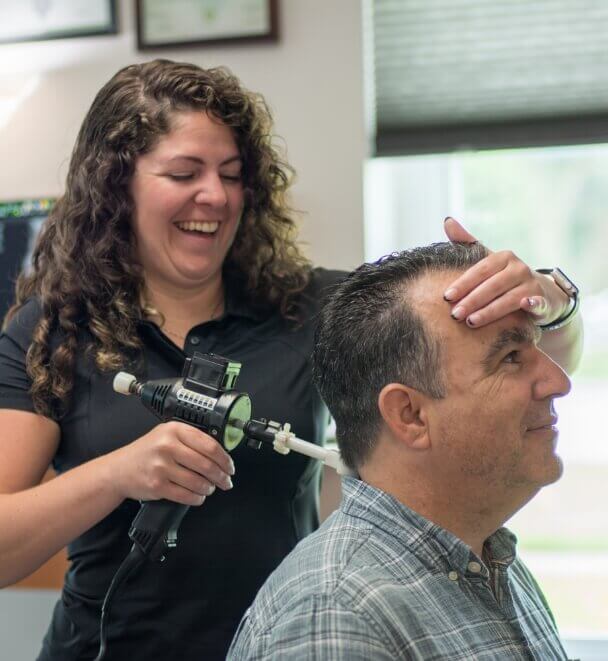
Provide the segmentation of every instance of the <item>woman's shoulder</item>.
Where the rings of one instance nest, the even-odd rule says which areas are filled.
[[[324,299],[331,294],[335,287],[341,283],[348,275],[348,271],[327,269],[322,267],[316,267],[311,270],[310,278],[305,293],[317,299]]]
[[[305,287],[300,293],[297,304],[298,308],[298,319],[305,324],[309,321],[315,321],[319,312],[325,304],[332,293],[339,284],[349,273],[345,271],[328,269],[321,267],[314,267],[309,273],[308,281]]]
[[[11,319],[7,324],[3,332],[4,335],[7,335],[16,341],[22,340],[28,345],[35,328],[41,318],[43,311],[42,306],[38,298],[33,297],[24,302],[18,310],[13,315]]]

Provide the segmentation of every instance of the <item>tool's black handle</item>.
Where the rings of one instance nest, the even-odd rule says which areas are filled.
[[[136,545],[141,549],[144,554],[153,560],[164,560],[166,549],[175,547],[177,542],[177,533],[182,520],[190,506],[167,500],[143,501],[141,508],[133,521],[128,535]]]

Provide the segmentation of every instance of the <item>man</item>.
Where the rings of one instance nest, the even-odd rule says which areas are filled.
[[[459,274],[488,255],[481,245],[438,244],[397,254],[359,268],[338,289],[321,316],[313,362],[319,389],[336,421],[337,437],[343,459],[359,476],[344,478],[342,507],[317,531],[304,540],[266,582],[241,624],[229,655],[233,659],[322,659],[353,661],[409,659],[540,659],[566,659],[551,613],[533,577],[516,555],[514,536],[501,525],[546,485],[558,480],[563,469],[556,451],[557,431],[553,400],[569,392],[570,383],[562,369],[536,346],[541,332],[526,313],[518,311],[477,329],[452,320],[442,292]]]

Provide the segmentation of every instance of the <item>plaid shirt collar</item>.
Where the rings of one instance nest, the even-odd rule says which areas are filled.
[[[481,563],[481,571],[476,574],[487,578],[489,575],[487,567],[468,545],[449,531],[433,523],[388,494],[355,477],[345,476],[342,481],[343,495],[341,510],[346,514],[361,519],[382,530],[404,548],[412,552],[424,562],[431,571],[447,572],[454,569],[464,575],[468,573],[470,562]],[[487,538],[485,547],[492,564],[499,563],[506,567],[515,561],[517,537],[505,527],[499,529]]]

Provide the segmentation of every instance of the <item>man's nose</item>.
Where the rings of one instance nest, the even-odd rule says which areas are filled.
[[[200,186],[195,195],[195,204],[208,205],[216,207],[222,207],[226,205],[227,201],[226,192],[222,181],[218,174],[208,173],[202,180]]]
[[[571,389],[571,381],[565,371],[546,354],[539,350],[539,374],[535,384],[535,394],[538,399],[543,399],[547,397],[562,397],[568,394]]]

